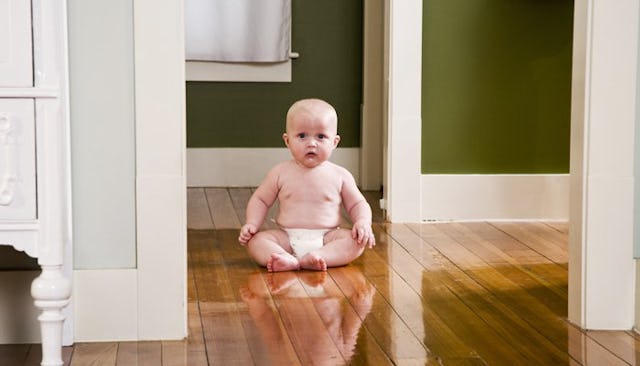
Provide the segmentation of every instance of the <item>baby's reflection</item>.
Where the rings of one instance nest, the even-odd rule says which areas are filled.
[[[273,364],[282,364],[298,357],[303,364],[340,364],[343,359],[348,363],[355,354],[358,336],[363,321],[371,310],[375,288],[367,281],[360,270],[351,266],[329,269],[329,272],[303,271],[294,272],[256,273],[249,276],[247,285],[240,288],[240,294],[263,340],[267,357],[264,361]],[[336,282],[341,283],[341,288],[337,287]],[[335,283],[331,276],[337,278]]]

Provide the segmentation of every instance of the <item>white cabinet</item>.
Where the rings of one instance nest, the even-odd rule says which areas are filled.
[[[36,205],[35,136],[34,103],[33,99],[0,99],[0,220],[36,220]]]
[[[24,0],[0,0],[0,87],[27,87],[33,85],[31,14],[31,2]]]
[[[38,318],[40,323],[43,353],[42,365],[61,365],[62,326],[65,319],[62,309],[70,302],[71,288],[68,278],[71,271],[71,228],[69,134],[66,20],[66,0],[0,0],[0,245],[10,245],[37,259],[43,272],[32,282],[31,291],[35,304],[42,312]]]

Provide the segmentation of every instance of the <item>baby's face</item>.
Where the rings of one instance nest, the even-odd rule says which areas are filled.
[[[288,130],[283,136],[286,144],[295,160],[301,165],[308,168],[313,168],[328,160],[336,147],[340,139],[336,132],[336,120],[328,113],[320,114],[303,111],[292,116],[288,124]]]

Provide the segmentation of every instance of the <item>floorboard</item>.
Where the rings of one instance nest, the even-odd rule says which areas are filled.
[[[509,312],[505,313],[499,303],[494,300],[487,291],[476,283],[437,251],[415,251],[414,248],[424,248],[423,238],[412,232],[404,226],[393,225],[399,241],[418,262],[422,264],[427,272],[423,273],[422,280],[414,290],[422,295],[422,308],[431,308],[463,342],[473,349],[489,364],[517,364],[527,357],[541,358],[535,354],[522,342],[510,343],[506,341],[513,336],[508,330],[532,333]],[[545,343],[537,342],[539,347]],[[560,364],[556,363],[538,363],[540,364]],[[395,269],[400,271],[402,266]]]
[[[592,339],[628,364],[634,364],[636,360],[640,360],[640,336],[632,332],[606,331],[588,331],[587,336]]]
[[[206,196],[204,188],[190,188],[187,192],[187,224],[189,229],[204,230],[209,230],[214,229],[213,221],[209,209],[209,205]]]
[[[225,188],[205,188],[205,192],[215,229],[239,229],[241,225],[237,215],[235,211],[229,190]]]
[[[17,345],[0,345],[0,365],[8,365],[15,364],[17,365],[25,363],[31,345],[25,344],[19,344]]]
[[[74,345],[73,357],[71,361],[71,366],[83,366],[87,365],[98,366],[110,366],[115,365],[119,347],[118,343],[110,342],[106,342],[102,343],[78,343]]]
[[[568,248],[566,245],[563,247],[559,247],[549,240],[541,237],[525,223],[517,223],[495,222],[492,225],[521,242],[545,257],[556,263],[561,263],[566,264],[568,261]]]

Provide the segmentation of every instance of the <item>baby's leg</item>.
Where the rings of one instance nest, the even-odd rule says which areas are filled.
[[[360,256],[364,249],[364,245],[359,245],[351,238],[351,230],[345,229],[337,229],[325,234],[323,247],[317,250],[308,253],[300,259],[300,264],[302,268],[313,270],[319,270],[324,271],[329,267],[333,267],[345,265],[349,263]]]
[[[281,230],[268,230],[259,232],[251,239],[247,245],[247,250],[250,255],[259,265],[267,267],[270,272],[294,270],[299,269],[300,265],[297,259],[291,254],[292,250],[289,244],[288,234]]]

